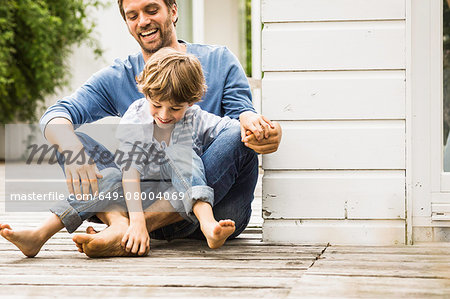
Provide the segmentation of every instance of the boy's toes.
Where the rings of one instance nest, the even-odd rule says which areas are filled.
[[[224,220],[220,220],[219,223],[222,226],[234,226],[235,224],[236,223],[232,220],[228,219]]]

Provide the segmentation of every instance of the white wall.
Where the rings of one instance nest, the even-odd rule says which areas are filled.
[[[265,241],[347,244],[365,244],[380,245],[405,243],[405,227],[406,143],[405,127],[406,111],[405,98],[406,43],[405,0],[265,0],[262,5],[262,18],[264,25],[262,36],[262,66],[264,73],[262,84],[262,113],[280,122],[284,130],[282,143],[278,152],[263,157],[264,176],[263,181],[263,237]]]
[[[240,0],[204,0],[205,9],[205,21],[204,40],[206,44],[226,45],[240,60],[242,64],[245,62],[245,58],[242,52],[242,42],[244,32],[242,26],[244,25],[241,18],[240,11]]]

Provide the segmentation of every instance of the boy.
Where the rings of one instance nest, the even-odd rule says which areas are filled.
[[[155,192],[165,196],[159,196],[159,200],[168,200],[175,211],[191,222],[198,222],[210,248],[219,248],[235,230],[234,221],[228,219],[217,222],[214,218],[212,210],[214,192],[206,183],[202,162],[199,156],[207,145],[224,129],[231,126],[238,126],[240,123],[227,117],[222,118],[206,112],[193,104],[200,100],[206,88],[200,62],[194,56],[181,53],[169,48],[163,48],[151,56],[138,80],[140,90],[146,97],[133,103],[124,115],[117,135],[121,142],[121,149],[124,154],[118,161],[124,176],[116,167],[110,167],[100,171],[115,172],[114,179],[107,181],[98,180],[103,193],[122,194],[116,197],[114,203],[127,208],[130,221],[129,227],[122,240],[122,245],[130,255],[146,255],[149,249],[149,236],[142,212],[156,199]],[[33,230],[13,231],[8,224],[0,224],[0,234],[15,245],[28,257],[34,257],[46,241],[53,235],[64,227],[58,216],[52,214],[41,227]],[[80,221],[90,218],[98,211],[110,209],[111,203],[93,198],[92,210],[85,211]],[[274,127],[269,121],[261,116],[257,118],[240,118],[241,124],[259,126],[263,123]],[[68,203],[76,208],[77,202],[73,200]],[[73,232],[76,228],[71,227],[68,231]],[[148,196],[148,200],[144,200],[143,196]],[[129,131],[130,125],[135,126]]]
[[[139,90],[147,97],[134,102],[123,116],[117,137],[121,142],[121,152],[126,153],[119,163],[123,173],[123,186],[125,194],[137,194],[136,200],[126,200],[130,222],[129,228],[122,240],[122,245],[126,251],[141,255],[148,251],[149,237],[143,213],[144,207],[148,204],[143,201],[143,196],[154,199],[164,191],[175,211],[182,215],[187,220],[193,222],[199,221],[201,229],[207,240],[209,247],[219,248],[235,230],[234,221],[228,219],[217,222],[214,218],[212,208],[215,193],[207,184],[200,156],[204,146],[208,145],[218,134],[221,130],[231,126],[238,126],[238,122],[227,117],[221,118],[192,105],[201,99],[206,88],[200,62],[194,56],[181,53],[169,48],[164,48],[152,55],[141,74],[137,79]],[[152,184],[151,182],[172,180],[170,184]],[[142,192],[141,187],[148,191]],[[167,187],[172,192],[167,192]]]

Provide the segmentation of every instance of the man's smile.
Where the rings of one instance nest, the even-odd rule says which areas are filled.
[[[156,35],[156,34],[158,31],[158,29],[156,28],[148,30],[147,30],[140,33],[139,35],[145,40],[149,40],[153,39]]]

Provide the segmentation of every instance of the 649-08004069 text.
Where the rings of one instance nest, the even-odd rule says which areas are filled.
[[[133,193],[129,192],[125,194],[118,192],[107,192],[109,193],[100,192],[96,197],[92,194],[70,194],[69,197],[70,199],[81,200],[111,200],[113,201],[121,199],[132,200],[138,200],[138,199],[151,201],[156,200],[183,200],[186,195],[182,192],[135,192]],[[10,195],[10,201],[51,201],[64,200],[68,197],[63,193],[55,192],[51,191],[46,193],[38,193],[34,192],[28,193],[14,193]]]

